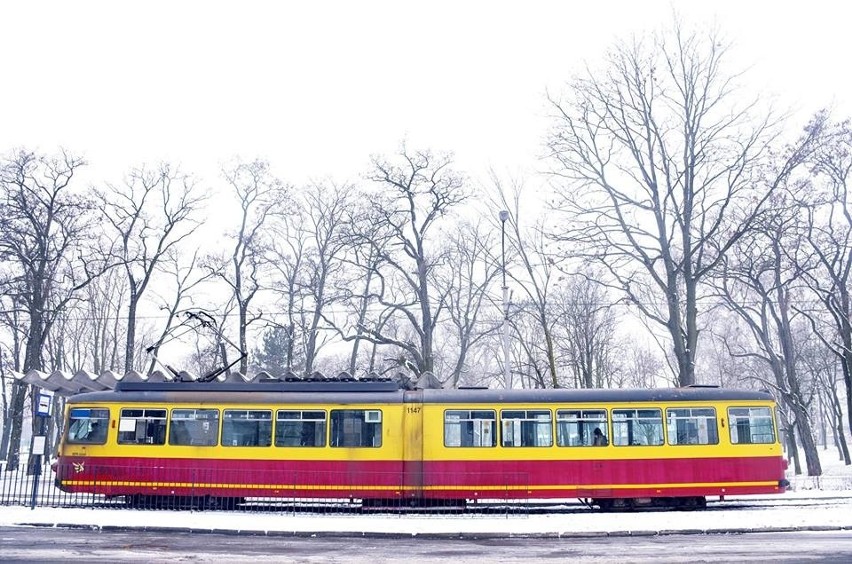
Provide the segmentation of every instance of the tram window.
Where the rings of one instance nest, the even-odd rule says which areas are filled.
[[[666,410],[668,439],[668,445],[703,445],[718,444],[719,440],[715,412],[714,408],[672,408]]]
[[[121,410],[120,415],[118,434],[118,444],[144,444],[161,445],[165,444],[166,434],[166,409],[137,408],[127,408]]]
[[[767,444],[775,442],[775,437],[771,409],[767,407],[751,407],[735,408],[728,408],[728,414],[731,443],[736,444]]]
[[[324,447],[326,443],[326,413],[322,411],[292,411],[278,410],[275,437],[275,445],[279,447]]]
[[[449,447],[496,447],[496,412],[492,410],[446,410],[444,421],[444,446]]]
[[[68,444],[104,444],[106,441],[109,422],[109,410],[98,408],[72,408],[69,412],[69,417],[67,437]]]
[[[612,444],[618,446],[656,446],[664,444],[662,414],[661,409],[613,409],[612,414]]]
[[[557,443],[559,447],[572,446],[607,446],[608,440],[607,411],[602,409],[589,409],[585,410],[557,410]],[[600,430],[597,440],[595,434],[596,430]]]
[[[553,445],[552,430],[552,416],[550,410],[502,410],[501,414],[502,434],[501,444],[505,447],[549,447]]]
[[[382,447],[382,412],[378,410],[331,410],[331,447]]]
[[[219,411],[215,409],[172,409],[169,431],[169,444],[180,446],[215,446],[218,441],[218,429]]]
[[[224,410],[223,414],[222,435],[222,446],[233,446],[266,447],[271,445],[272,429],[272,410]]]

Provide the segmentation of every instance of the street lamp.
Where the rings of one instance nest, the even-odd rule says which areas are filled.
[[[509,212],[502,209],[499,213],[499,218],[501,222],[501,240],[502,270],[503,314],[502,335],[503,343],[504,365],[504,379],[507,390],[512,388],[510,365],[509,340],[509,308],[508,289],[506,275],[505,236],[505,224],[509,217]]]

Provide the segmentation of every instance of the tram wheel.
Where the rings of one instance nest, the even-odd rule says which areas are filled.
[[[592,499],[590,503],[592,505],[597,505],[600,511],[605,512],[609,512],[614,509],[615,503],[613,499],[609,498],[605,498],[601,499]]]

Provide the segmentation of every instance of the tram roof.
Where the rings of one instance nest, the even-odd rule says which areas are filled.
[[[710,387],[694,387],[646,389],[447,389],[403,390],[394,382],[303,382],[250,383],[246,384],[181,382],[141,383],[120,383],[115,390],[79,394],[68,399],[71,404],[94,402],[137,403],[147,402],[168,403],[263,403],[388,404],[404,402],[434,404],[522,404],[545,403],[619,403],[642,402],[719,401],[745,400],[766,401],[773,399],[768,392]]]

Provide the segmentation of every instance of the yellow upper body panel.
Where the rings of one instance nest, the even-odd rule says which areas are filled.
[[[754,401],[728,401],[721,402],[663,403],[659,402],[595,404],[573,404],[561,406],[557,404],[525,404],[498,407],[486,404],[473,404],[464,408],[474,410],[494,410],[499,418],[502,411],[537,410],[550,410],[555,425],[559,410],[607,410],[607,436],[612,437],[612,410],[625,409],[660,409],[663,417],[664,444],[652,446],[615,445],[611,442],[605,446],[559,446],[554,438],[549,446],[509,447],[501,446],[504,427],[500,428],[495,447],[468,447],[446,446],[444,431],[445,414],[449,410],[458,410],[460,406],[425,405],[423,420],[424,460],[466,460],[491,459],[514,460],[579,460],[592,459],[601,460],[699,458],[729,458],[745,456],[780,456],[782,451],[776,432],[772,442],[761,444],[733,444],[729,430],[728,407],[760,407],[774,410],[774,403]],[[682,409],[687,408],[713,408],[716,414],[718,443],[710,444],[694,444],[672,445],[665,419],[667,409]]]
[[[67,456],[90,456],[128,458],[168,458],[290,460],[350,460],[354,461],[391,460],[402,460],[403,447],[401,438],[402,430],[400,425],[402,405],[398,404],[385,405],[381,404],[359,405],[358,409],[378,411],[382,413],[382,438],[380,446],[354,448],[329,446],[327,428],[325,446],[313,447],[289,446],[234,446],[219,444],[212,446],[181,446],[169,444],[118,444],[118,430],[121,410],[128,405],[113,403],[74,404],[73,408],[108,408],[110,421],[105,444],[72,444],[66,434],[60,446],[60,454]],[[160,404],[152,402],[144,404],[134,404],[132,408],[167,409],[206,409],[233,410],[248,409],[260,411],[267,410],[274,414],[284,406],[268,404],[235,404],[188,403]],[[285,408],[290,411],[324,411],[327,415],[331,409],[349,409],[351,406],[333,406],[317,404],[289,405]],[[218,423],[220,436],[223,422],[220,416]],[[68,418],[69,405],[66,409],[66,422]]]
[[[60,447],[60,455],[129,458],[200,458],[276,460],[346,461],[539,460],[721,458],[748,456],[781,456],[781,451],[774,420],[772,441],[761,444],[734,444],[731,439],[729,408],[765,408],[774,413],[774,403],[770,401],[741,400],[679,402],[539,403],[514,403],[509,405],[490,403],[376,403],[352,405],[332,405],[325,403],[288,404],[284,406],[272,403],[240,403],[238,399],[235,403],[187,402],[136,402],[131,406],[114,402],[78,402],[66,409],[66,423],[70,407],[109,409],[109,423],[105,444],[74,444],[65,436]],[[330,411],[338,409],[372,410],[381,412],[381,445],[372,447],[332,447],[329,442],[330,424],[325,427],[326,439],[323,447],[284,446],[185,446],[145,444],[118,444],[118,433],[121,410],[128,407],[162,409],[268,410],[275,414],[278,409],[326,412],[326,422]],[[658,446],[618,446],[611,443],[605,446],[559,446],[557,439],[559,412],[566,410],[607,410],[605,433],[613,437],[612,410],[647,409],[660,410],[665,440]],[[494,411],[496,435],[493,446],[447,446],[446,413],[467,411]],[[666,420],[667,409],[713,409],[717,427],[714,444],[692,444],[674,445]],[[510,423],[503,419],[503,411],[549,412],[552,440],[545,446],[502,447],[504,433],[508,433]],[[221,416],[218,421],[221,436]]]

